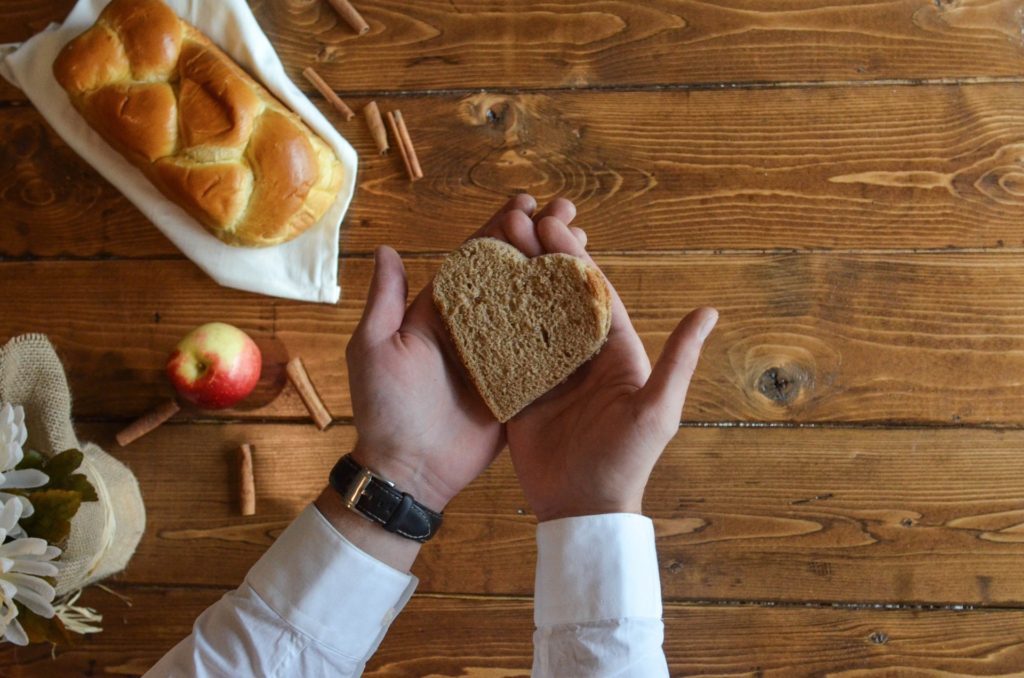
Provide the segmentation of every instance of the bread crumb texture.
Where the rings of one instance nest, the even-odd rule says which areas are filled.
[[[434,281],[433,298],[467,370],[485,402],[499,421],[506,422],[531,402],[555,387],[600,350],[610,330],[610,296],[601,273],[581,259],[563,254],[549,254],[529,259],[511,245],[495,239],[472,239],[445,259]]]

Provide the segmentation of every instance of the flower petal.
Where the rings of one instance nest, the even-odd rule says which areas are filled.
[[[32,488],[44,486],[48,483],[49,479],[47,474],[37,469],[21,469],[21,470],[4,471],[4,478],[0,486],[6,489],[11,489]]]
[[[17,560],[9,571],[15,573],[45,577],[56,577],[59,573],[59,569],[56,564],[50,562],[31,560]]]
[[[28,575],[22,575],[10,573],[3,577],[16,585],[18,589],[13,599],[24,605],[37,614],[46,618],[51,618],[54,613],[52,603],[55,592],[54,588],[42,579]]]
[[[33,612],[41,617],[48,619],[54,617],[55,611],[51,603],[42,596],[32,591],[24,590],[19,590],[18,594],[15,596],[15,600],[20,603]]]
[[[28,638],[26,634],[17,619],[13,619],[4,632],[4,639],[13,644],[21,646],[28,646]]]
[[[4,502],[0,508],[0,529],[7,533],[13,532],[22,514],[23,508],[22,503],[12,498]]]
[[[32,592],[42,597],[48,602],[52,601],[55,591],[53,587],[48,582],[41,578],[25,574],[18,574],[12,572],[5,575],[3,579],[15,585],[18,589],[18,593],[15,597],[25,592]]]
[[[34,514],[34,508],[28,498],[20,495],[16,495],[0,491],[0,502],[5,502],[13,499],[18,501],[22,506],[22,511],[21,518],[27,518]]]
[[[47,552],[47,543],[44,539],[32,537],[25,537],[0,545],[0,556],[11,558],[19,558],[36,556],[36,560],[40,559],[39,557],[45,556]]]

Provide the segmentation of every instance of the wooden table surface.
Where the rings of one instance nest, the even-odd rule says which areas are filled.
[[[680,432],[653,473],[645,509],[656,521],[666,620],[666,651],[673,675],[1023,675],[1024,667],[1024,4],[1019,0],[608,0],[359,2],[372,31],[359,38],[320,0],[255,0],[255,13],[299,86],[301,69],[313,64],[351,104],[403,109],[424,166],[426,179],[410,185],[396,156],[378,157],[361,118],[345,123],[313,97],[360,153],[358,191],[342,227],[341,302],[335,306],[296,303],[218,288],[60,139],[16,89],[0,84],[0,339],[31,330],[48,334],[66,363],[81,437],[102,444],[137,473],[149,513],[146,533],[128,569],[107,583],[123,599],[93,588],[84,599],[104,612],[106,630],[51,660],[45,646],[0,652],[0,676],[137,675],[186,634],[198,613],[239,582],[252,563],[321,487],[330,464],[355,440],[343,352],[365,301],[374,246],[389,243],[402,252],[414,290],[427,281],[442,257],[514,191],[575,199],[597,260],[620,291],[652,357],[684,311],[712,303],[722,314],[696,375]],[[444,529],[414,566],[421,586],[368,668],[370,676],[526,676],[531,663],[534,522],[505,456],[451,504]],[[170,394],[161,372],[166,353],[189,328],[211,319],[239,324],[267,346],[268,375],[282,384],[284,355],[302,354],[336,421],[325,434],[314,429],[293,390],[220,415],[188,413],[125,450],[112,437],[125,422]],[[0,42],[22,40],[67,14],[73,0],[5,0],[0,9]],[[255,444],[258,514],[240,518],[228,459],[240,442]]]

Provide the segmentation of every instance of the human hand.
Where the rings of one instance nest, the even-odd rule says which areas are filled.
[[[584,365],[565,382],[523,410],[506,424],[511,458],[526,498],[540,521],[580,515],[619,512],[640,512],[644,489],[657,458],[677,432],[687,390],[704,342],[719,317],[716,310],[702,307],[688,314],[672,332],[653,371],[642,343],[619,296],[610,284],[612,321],[608,341],[597,356]],[[519,229],[508,240],[529,256],[561,251],[594,263],[567,225],[576,214],[572,203],[562,200],[552,214],[538,218],[533,232]]]
[[[441,511],[451,498],[484,470],[505,445],[504,432],[478,394],[465,372],[441,318],[433,305],[431,285],[423,289],[406,309],[407,282],[401,259],[393,249],[381,246],[375,253],[375,268],[366,306],[346,352],[358,442],[352,454],[358,462],[390,480],[432,510]],[[534,198],[518,194],[471,237],[493,237],[505,241],[533,230]],[[540,219],[552,214],[549,208],[537,215]]]

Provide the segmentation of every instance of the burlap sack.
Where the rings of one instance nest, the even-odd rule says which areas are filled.
[[[79,443],[71,423],[71,397],[62,365],[48,339],[42,335],[30,334],[12,338],[0,351],[0,401],[23,406],[28,430],[27,447],[49,456],[71,448],[81,449],[85,457],[80,471],[86,475],[97,491],[99,501],[83,503],[73,520],[68,543],[60,559],[61,571],[57,579],[56,592],[57,597],[89,585],[123,569],[136,549],[145,527],[145,510],[137,481],[129,469],[92,443]]]

